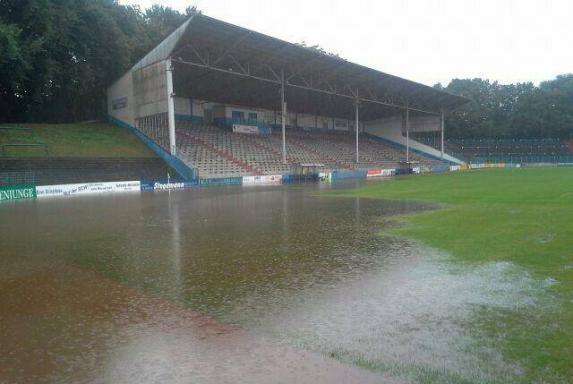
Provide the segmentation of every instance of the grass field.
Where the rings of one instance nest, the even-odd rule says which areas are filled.
[[[495,340],[496,346],[507,360],[518,363],[525,371],[516,376],[516,382],[533,383],[573,383],[573,168],[531,168],[529,169],[483,170],[399,178],[371,184],[351,192],[353,196],[384,199],[405,199],[435,202],[444,205],[441,209],[396,218],[400,225],[391,230],[392,234],[413,238],[433,247],[447,251],[454,262],[475,264],[500,261],[513,263],[526,271],[532,276],[549,283],[544,297],[539,298],[534,308],[500,312],[487,307],[479,311],[470,325],[470,331],[484,336],[484,340]]]
[[[31,128],[31,130],[2,129],[0,124],[0,144],[47,144],[49,156],[56,157],[62,156],[95,157],[155,157],[154,153],[150,150],[135,136],[128,131],[106,123],[88,123],[86,124],[22,124],[17,127]],[[16,157],[44,156],[44,149],[40,147],[7,147],[5,156]],[[6,124],[5,126],[15,126]]]

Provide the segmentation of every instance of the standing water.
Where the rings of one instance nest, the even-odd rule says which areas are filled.
[[[320,185],[261,188],[234,187],[14,202],[0,205],[0,383],[61,382],[173,382],[177,383],[298,382],[408,382],[421,380],[427,375],[439,375],[445,380],[464,378],[487,382],[519,369],[506,365],[494,349],[478,343],[463,327],[476,306],[489,305],[507,307],[527,305],[531,291],[539,288],[532,279],[512,280],[512,265],[493,264],[471,269],[451,266],[444,255],[405,239],[380,235],[390,216],[431,208],[415,203],[318,196]]]

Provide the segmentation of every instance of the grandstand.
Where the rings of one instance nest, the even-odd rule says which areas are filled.
[[[281,151],[282,141],[279,133],[263,135],[238,134],[226,129],[210,125],[178,122],[176,131],[179,157],[198,171],[198,176],[208,178],[253,175],[264,175],[287,174],[304,165],[313,165],[327,169],[380,168],[394,168],[406,160],[404,151],[383,142],[366,134],[361,134],[361,149],[358,165],[355,161],[353,136],[346,133],[306,131],[299,129],[288,129],[289,139],[286,143],[287,163],[283,164]],[[437,161],[422,156],[411,154],[411,160],[430,165]]]
[[[550,138],[548,139],[451,139],[445,140],[445,151],[453,156],[464,160],[469,163],[485,163],[492,162],[515,163],[573,163],[573,143],[570,141]],[[437,146],[436,141],[431,138],[421,138],[417,139],[429,146]]]
[[[308,48],[293,44],[200,14],[191,17],[108,88],[108,111],[111,121],[134,132],[183,177],[218,178],[254,175],[294,174],[305,167],[321,170],[342,170],[395,168],[405,164],[461,164],[460,159],[413,139],[410,134],[418,132],[444,132],[444,114],[467,102],[465,98],[375,70]]]

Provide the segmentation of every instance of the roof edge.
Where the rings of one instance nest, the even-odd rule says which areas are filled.
[[[191,16],[149,52],[130,69],[131,71],[136,70],[166,59],[170,56],[177,45],[188,28],[191,22],[198,14],[195,14]]]

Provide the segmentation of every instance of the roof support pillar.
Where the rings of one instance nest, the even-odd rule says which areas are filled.
[[[406,161],[409,162],[409,154],[410,150],[409,145],[409,132],[410,128],[409,113],[409,107],[407,103],[406,105],[405,114],[406,134]]]
[[[285,83],[284,70],[281,70],[281,105],[282,111],[281,115],[282,135],[282,158],[283,164],[287,164],[286,143],[286,124],[287,104],[285,98]]]
[[[444,110],[442,107],[441,112],[441,159],[443,162],[444,158],[444,133],[445,127],[444,114]]]
[[[358,91],[357,89],[355,104],[355,129],[356,149],[356,163],[358,166],[359,162],[359,104],[358,95]]]
[[[167,99],[168,128],[169,134],[169,143],[170,155],[176,156],[177,152],[176,145],[175,122],[174,94],[173,89],[173,75],[172,77],[173,67],[170,58],[166,60],[166,77]]]

